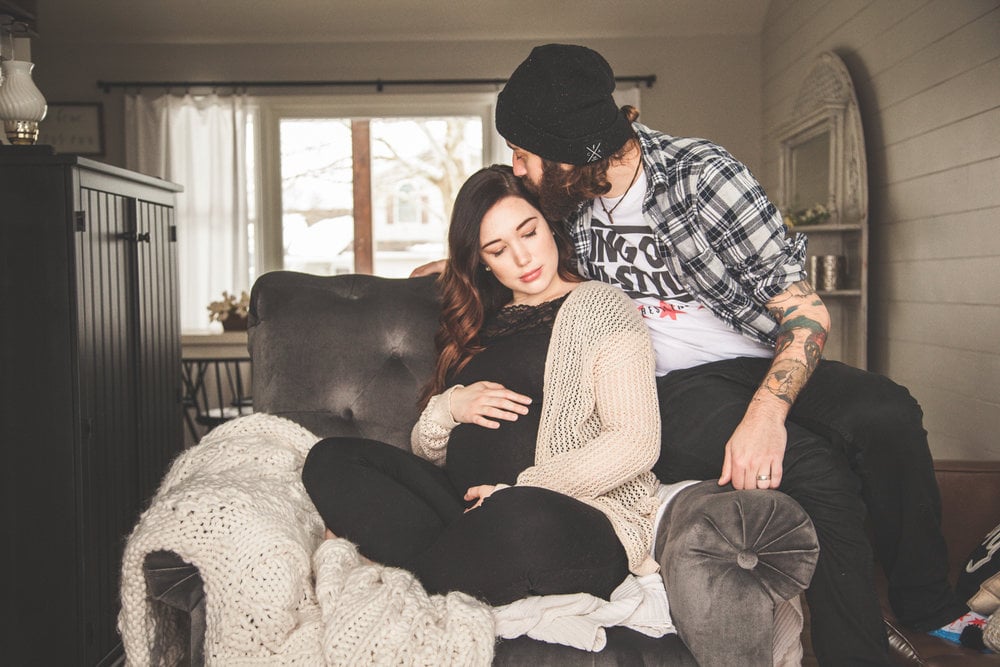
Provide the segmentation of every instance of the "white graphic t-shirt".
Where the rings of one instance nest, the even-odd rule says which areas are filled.
[[[657,252],[652,232],[642,216],[641,208],[646,186],[645,174],[640,170],[639,177],[623,198],[606,198],[594,200],[590,231],[591,245],[589,261],[593,279],[617,285],[633,299],[649,328],[656,356],[657,375],[713,361],[741,356],[771,357],[773,349],[743,336],[727,326],[692,296],[672,274]],[[605,209],[612,212],[609,219]]]

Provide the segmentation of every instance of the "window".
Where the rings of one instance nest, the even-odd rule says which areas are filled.
[[[369,273],[390,277],[406,277],[414,267],[445,256],[447,230],[453,199],[466,178],[484,165],[495,161],[502,144],[492,128],[493,94],[446,95],[286,98],[265,99],[261,101],[262,169],[262,215],[256,246],[260,263],[256,273],[281,268],[320,274]]]
[[[183,184],[186,189],[178,201],[181,323],[184,332],[203,332],[209,325],[205,306],[223,293],[248,290],[257,276],[266,271],[288,268],[321,273],[362,272],[402,276],[421,263],[443,257],[450,208],[461,183],[482,164],[510,163],[511,153],[493,127],[494,93],[430,93],[402,95],[309,96],[186,95],[126,93],[125,98],[127,166]],[[619,102],[638,106],[638,88],[615,92]]]
[[[422,188],[411,180],[406,180],[398,184],[391,200],[391,214],[386,222],[390,225],[396,224],[405,225],[428,224],[428,199],[433,193],[426,192],[427,188]]]

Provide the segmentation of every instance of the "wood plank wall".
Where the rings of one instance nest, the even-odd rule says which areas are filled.
[[[1000,460],[1000,3],[996,0],[773,0],[762,33],[764,168],[759,176],[769,190],[777,190],[778,156],[775,130],[788,116],[801,84],[819,52],[832,50],[845,61],[855,82],[865,130],[869,167],[871,250],[870,367],[909,387],[923,408],[934,458]]]

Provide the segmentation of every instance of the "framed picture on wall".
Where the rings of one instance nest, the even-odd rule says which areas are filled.
[[[103,156],[105,151],[103,125],[103,111],[101,103],[53,103],[48,104],[47,116],[40,122],[38,144],[52,145],[57,153],[71,153],[86,156]]]

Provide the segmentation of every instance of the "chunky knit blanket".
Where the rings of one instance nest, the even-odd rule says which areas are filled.
[[[322,540],[324,527],[301,483],[300,472],[306,454],[318,438],[291,421],[259,413],[232,421],[213,430],[196,446],[179,455],[128,540],[122,564],[121,609],[118,624],[129,665],[173,665],[181,662],[183,650],[177,615],[148,599],[143,571],[146,554],[170,549],[200,570],[206,598],[205,663],[231,665],[345,665],[368,664],[421,665],[489,665],[493,659],[494,629],[491,608],[461,593],[429,597],[412,575],[402,570],[374,565],[360,558],[355,547],[345,540]]]

